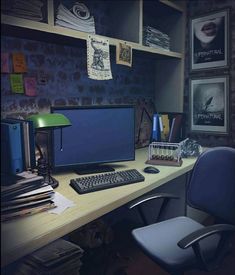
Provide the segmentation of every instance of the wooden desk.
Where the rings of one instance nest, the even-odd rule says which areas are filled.
[[[9,222],[2,223],[1,230],[1,238],[2,242],[1,249],[1,259],[2,267],[36,250],[84,225],[140,196],[173,179],[186,173],[192,169],[196,159],[191,158],[184,159],[181,167],[158,166],[160,173],[156,174],[144,174],[145,178],[144,182],[137,183],[96,192],[80,195],[73,190],[69,185],[70,179],[78,177],[76,173],[65,173],[54,176],[59,180],[60,184],[56,191],[72,201],[77,205],[66,210],[61,215],[51,214],[45,212],[26,217]],[[112,165],[117,170],[121,170],[135,168],[141,172],[146,165],[145,162],[147,159],[147,148],[136,150],[136,161],[116,163]]]

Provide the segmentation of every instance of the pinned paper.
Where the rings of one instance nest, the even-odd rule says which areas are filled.
[[[12,54],[13,62],[13,69],[15,73],[22,73],[27,72],[26,62],[24,54],[20,53],[14,53]]]
[[[1,73],[10,73],[9,58],[9,53],[1,53]]]
[[[24,93],[23,80],[22,74],[11,74],[10,77],[11,89],[13,93],[20,93],[20,94]]]
[[[39,71],[37,75],[37,83],[40,85],[46,85],[48,82],[49,77],[48,74],[43,71]]]
[[[25,95],[30,96],[36,96],[36,78],[34,77],[24,77],[25,94]]]
[[[109,40],[98,37],[94,35],[89,35],[87,41],[87,59],[88,77],[92,79],[99,80],[105,80],[112,79],[112,76],[110,64],[109,44]]]
[[[129,45],[125,43],[118,43],[117,47],[116,48],[116,63],[119,64],[125,65],[131,67],[132,65],[132,47]]]

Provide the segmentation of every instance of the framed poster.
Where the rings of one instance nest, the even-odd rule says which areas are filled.
[[[211,14],[191,19],[190,30],[191,71],[196,70],[212,68],[223,67],[228,67],[228,41],[229,33],[228,29],[229,15],[229,9],[220,11],[211,13]]]
[[[190,123],[191,131],[219,134],[228,134],[228,120],[229,84],[229,80],[228,76],[217,76],[219,77],[203,78],[199,78],[190,80]]]

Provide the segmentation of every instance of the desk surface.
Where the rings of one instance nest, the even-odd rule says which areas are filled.
[[[67,234],[87,223],[119,207],[136,198],[173,179],[184,174],[192,169],[196,160],[195,158],[183,159],[182,167],[158,166],[160,173],[156,174],[144,174],[143,169],[146,165],[145,162],[147,159],[147,148],[136,149],[136,160],[112,164],[116,170],[121,170],[135,168],[145,175],[145,181],[120,187],[113,188],[86,194],[80,195],[73,190],[69,185],[70,179],[78,177],[75,173],[68,173],[58,174],[54,177],[59,180],[60,186],[54,190],[75,203],[75,206],[67,209],[60,215],[52,214],[45,212],[22,218],[9,222],[2,223],[1,230],[1,260],[2,266],[6,265]]]

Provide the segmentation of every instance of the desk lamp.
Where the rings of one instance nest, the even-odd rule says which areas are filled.
[[[63,115],[64,114],[54,113],[47,113],[45,114],[37,114],[29,116],[28,119],[29,120],[33,121],[34,128],[36,129],[36,133],[39,132],[43,132],[47,134],[47,161],[44,156],[42,151],[39,145],[36,143],[40,156],[38,160],[38,174],[43,176],[44,178],[44,182],[49,184],[54,188],[56,188],[59,184],[59,182],[51,176],[51,166],[49,154],[50,150],[49,149],[49,133],[55,129],[60,128],[61,130],[61,151],[62,149],[62,128],[69,126],[71,126],[71,123],[68,118]]]

